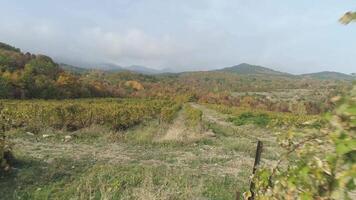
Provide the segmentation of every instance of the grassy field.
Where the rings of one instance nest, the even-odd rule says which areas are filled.
[[[243,191],[247,190],[252,169],[257,140],[262,140],[264,144],[264,150],[262,156],[262,165],[271,166],[276,162],[281,151],[276,142],[276,133],[286,130],[282,126],[278,128],[251,123],[237,124],[231,121],[231,117],[238,117],[238,114],[222,112],[213,105],[186,104],[169,115],[173,119],[165,123],[157,112],[147,112],[152,116],[124,129],[118,129],[107,123],[94,123],[72,130],[65,127],[44,126],[32,132],[25,126],[18,125],[6,132],[7,140],[14,144],[13,151],[16,160],[12,162],[13,168],[10,172],[1,174],[0,183],[0,199],[233,199],[237,191]],[[168,103],[152,103],[162,109]],[[21,107],[16,103],[18,110]],[[13,104],[9,101],[4,103]]]

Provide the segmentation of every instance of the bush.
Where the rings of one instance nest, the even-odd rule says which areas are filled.
[[[85,108],[83,106],[76,104],[69,104],[67,105],[60,105],[56,106],[52,111],[49,112],[53,113],[53,122],[52,126],[59,129],[64,129],[72,131],[74,131],[84,127],[84,123],[81,123],[81,118],[79,117],[83,116],[84,112],[86,112]]]
[[[181,108],[182,107],[181,104],[173,104],[175,105],[164,107],[162,109],[160,115],[160,122],[167,123],[171,123],[175,118],[178,112]]]
[[[230,116],[229,121],[234,123],[235,125],[239,126],[247,124],[254,124],[260,126],[267,126],[270,122],[271,121],[270,117],[266,114],[255,114],[251,112],[246,112],[241,114],[237,117],[231,117]]]
[[[256,187],[254,191],[256,195],[256,199],[323,199],[352,199],[349,192],[354,192],[356,188],[355,184],[356,180],[356,118],[356,85],[349,96],[341,99],[339,107],[333,112],[333,116],[329,118],[330,124],[322,130],[318,131],[306,130],[303,132],[291,132],[287,134],[281,135],[280,142],[286,153],[282,156],[274,168],[269,167],[259,169],[257,174],[254,178]],[[245,196],[251,196],[248,192]]]
[[[202,120],[202,111],[198,109],[193,108],[191,105],[186,105],[184,108],[185,122],[187,127],[191,127],[192,128],[196,127],[201,124]]]
[[[10,119],[14,119],[16,123],[11,124],[11,128],[24,128],[24,129],[35,133],[46,128],[65,129],[69,131],[73,131],[94,125],[106,125],[116,130],[120,130],[129,128],[138,124],[145,120],[148,120],[159,116],[163,107],[172,108],[173,102],[164,100],[151,100],[125,99],[121,100],[109,99],[83,99],[79,100],[44,101],[42,100],[16,101],[2,101],[9,108],[7,113],[5,113],[6,117]]]
[[[7,144],[5,136],[5,131],[6,131],[8,127],[10,122],[9,118],[6,117],[5,112],[4,106],[1,103],[0,105],[0,171],[4,170],[8,170],[10,167],[10,165],[9,165],[13,158],[11,153],[11,149],[9,145]]]

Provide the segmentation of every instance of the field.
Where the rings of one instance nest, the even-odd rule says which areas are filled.
[[[288,122],[289,118],[301,119],[293,124],[286,123],[278,129],[273,125],[269,126],[251,123],[237,124],[230,119],[238,114],[224,112],[218,105],[201,105],[194,103],[180,103],[170,100],[116,99],[86,99],[81,100],[50,101],[34,100],[19,101],[7,100],[1,102],[4,108],[2,112],[3,116],[12,122],[6,133],[8,142],[13,143],[12,151],[16,159],[13,163],[13,173],[1,175],[0,192],[4,199],[198,199],[232,199],[237,191],[243,191],[248,188],[257,140],[263,140],[265,147],[262,161],[266,166],[275,163],[281,151],[275,140],[275,133],[291,126],[300,125],[304,122],[318,117],[312,116],[304,118],[291,114],[279,114],[287,117],[278,120]],[[277,114],[272,112],[266,115],[274,119]]]

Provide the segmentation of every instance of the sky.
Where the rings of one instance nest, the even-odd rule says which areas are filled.
[[[74,0],[0,0],[0,41],[17,47],[24,51],[51,56],[55,61],[87,67],[98,67],[105,62],[124,66],[141,65],[157,69],[168,68],[180,71],[191,70],[206,70],[226,67],[244,63],[260,65],[285,72],[298,74],[322,71],[337,71],[347,73],[356,72],[356,23],[345,26],[339,23],[338,19],[347,11],[356,10],[356,0],[350,0],[233,0]]]

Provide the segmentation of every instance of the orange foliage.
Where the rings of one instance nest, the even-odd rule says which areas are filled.
[[[125,84],[125,86],[130,87],[137,91],[145,90],[144,89],[144,88],[142,84],[136,81],[127,81]]]

